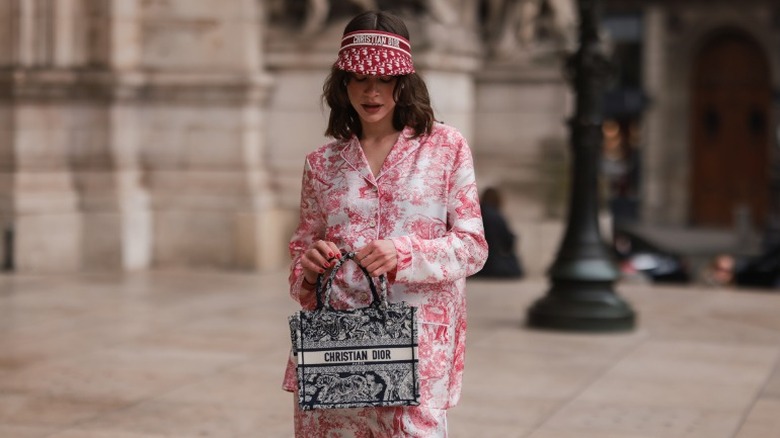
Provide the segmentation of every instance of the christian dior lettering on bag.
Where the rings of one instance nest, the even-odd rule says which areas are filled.
[[[330,305],[330,294],[333,279],[344,262],[355,257],[349,252],[336,263],[327,281],[317,278],[317,308],[312,311],[299,311],[289,318],[293,348],[297,361],[299,403],[302,409],[380,406],[406,406],[419,404],[419,378],[417,348],[418,336],[416,308],[403,303],[388,303],[385,277],[379,277],[381,297],[368,273],[364,270],[374,301],[367,307],[350,310],[335,310]]]

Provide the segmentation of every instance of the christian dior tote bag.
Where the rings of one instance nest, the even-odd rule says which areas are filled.
[[[319,408],[347,408],[379,406],[419,406],[419,392],[417,308],[404,303],[388,303],[386,280],[383,275],[379,279],[381,296],[367,271],[362,267],[374,300],[369,306],[350,310],[334,310],[330,304],[332,283],[338,270],[346,261],[354,258],[355,253],[348,253],[337,261],[326,281],[320,276],[317,281],[317,308],[312,311],[301,310],[289,317],[293,349],[297,362],[297,373],[300,407],[305,410]]]

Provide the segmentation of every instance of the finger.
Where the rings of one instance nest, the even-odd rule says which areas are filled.
[[[315,246],[316,248],[320,253],[323,258],[327,260],[327,259],[332,257],[332,251],[329,245],[329,242],[324,241],[320,240],[320,241],[316,242]]]
[[[330,242],[328,242],[321,240],[317,240],[312,246],[311,248],[317,250],[323,257],[327,257],[331,251],[330,250],[328,244]]]
[[[383,259],[378,260],[371,264],[369,270],[372,274],[372,276],[377,277],[381,275],[384,275],[394,270],[397,264],[395,258],[385,257],[381,258]]]
[[[313,270],[320,273],[324,272],[324,270],[330,268],[331,264],[323,254],[323,252],[320,247],[322,246],[317,243],[305,253],[305,261],[311,264],[308,266]]]
[[[378,277],[383,274],[386,270],[385,264],[380,261],[375,261],[370,263],[369,263],[364,267],[371,277]]]
[[[381,261],[378,260],[376,255],[373,253],[369,253],[363,258],[361,262],[362,266],[363,266],[368,269],[371,267],[375,269],[379,266],[381,266]]]
[[[316,262],[307,257],[306,257],[301,260],[301,265],[304,271],[309,271],[309,273],[315,275],[315,276],[323,273],[325,269]]]
[[[370,272],[370,276],[374,278],[377,278],[385,274],[386,274],[387,271],[382,267],[380,268]]]
[[[328,267],[331,267],[334,263],[332,260],[340,257],[340,251],[337,246],[333,242],[321,240],[316,241],[312,247],[315,248],[319,251],[321,256],[324,260],[328,262]]]
[[[327,242],[328,244],[328,255],[329,259],[337,259],[341,257],[341,252],[340,250],[335,243],[331,242]]]
[[[382,271],[381,266],[377,268],[368,269],[367,267],[368,273],[369,271],[370,276],[375,278],[380,276],[381,274],[382,276]]]
[[[364,247],[354,252],[356,253],[355,254],[354,259],[360,266],[365,267],[365,260],[368,254],[368,251],[366,251],[366,247]]]

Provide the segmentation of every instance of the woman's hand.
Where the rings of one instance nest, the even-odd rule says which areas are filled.
[[[329,241],[317,240],[303,254],[300,261],[304,276],[305,282],[311,285],[315,284],[318,275],[323,273],[334,265],[335,261],[341,256],[340,251],[335,243]]]
[[[366,269],[372,277],[378,277],[381,275],[386,274],[395,270],[397,266],[397,252],[395,246],[391,240],[374,240],[356,252],[356,259],[360,265]]]

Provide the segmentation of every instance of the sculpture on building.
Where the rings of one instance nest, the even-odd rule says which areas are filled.
[[[523,58],[542,52],[551,52],[572,49],[576,28],[575,6],[573,0],[483,0],[483,36],[493,57],[501,60]]]
[[[481,0],[425,0],[421,2],[423,7],[430,15],[434,21],[448,25],[458,25],[466,28],[473,29],[476,24],[476,20]]]
[[[323,31],[334,17],[351,16],[358,12],[381,8],[376,0],[352,0],[335,2],[330,0],[270,0],[268,6],[269,16],[273,22],[294,20],[293,25],[299,28],[304,36],[314,35]]]
[[[344,1],[324,0],[263,0],[270,31],[268,41],[271,46],[284,47],[288,50],[298,50],[296,42],[307,41],[342,27],[345,19],[366,10],[384,10],[391,11],[407,19],[411,29],[417,36],[416,40],[419,47],[428,47],[439,53],[454,53],[478,56],[481,50],[481,43],[477,34],[479,25],[478,13],[481,0],[348,0]]]
[[[352,0],[335,2],[331,0],[268,0],[267,9],[270,23],[280,23],[294,27],[299,30],[301,36],[315,35],[323,31],[335,17],[351,16],[358,12],[381,8],[376,0]]]
[[[341,18],[348,17],[365,10],[390,10],[406,16],[427,16],[435,23],[450,26],[457,26],[472,29],[476,26],[479,4],[482,0],[350,0],[344,1],[322,0],[267,0],[266,9],[272,23],[283,23],[289,26],[293,26],[305,36],[318,34],[324,30],[332,23],[337,21]]]
[[[315,34],[326,26],[329,15],[333,6],[331,0],[306,0],[307,7],[305,19],[303,25],[303,33],[307,35]],[[361,10],[372,10],[377,9],[377,4],[375,0],[349,0],[348,2],[356,6]]]

